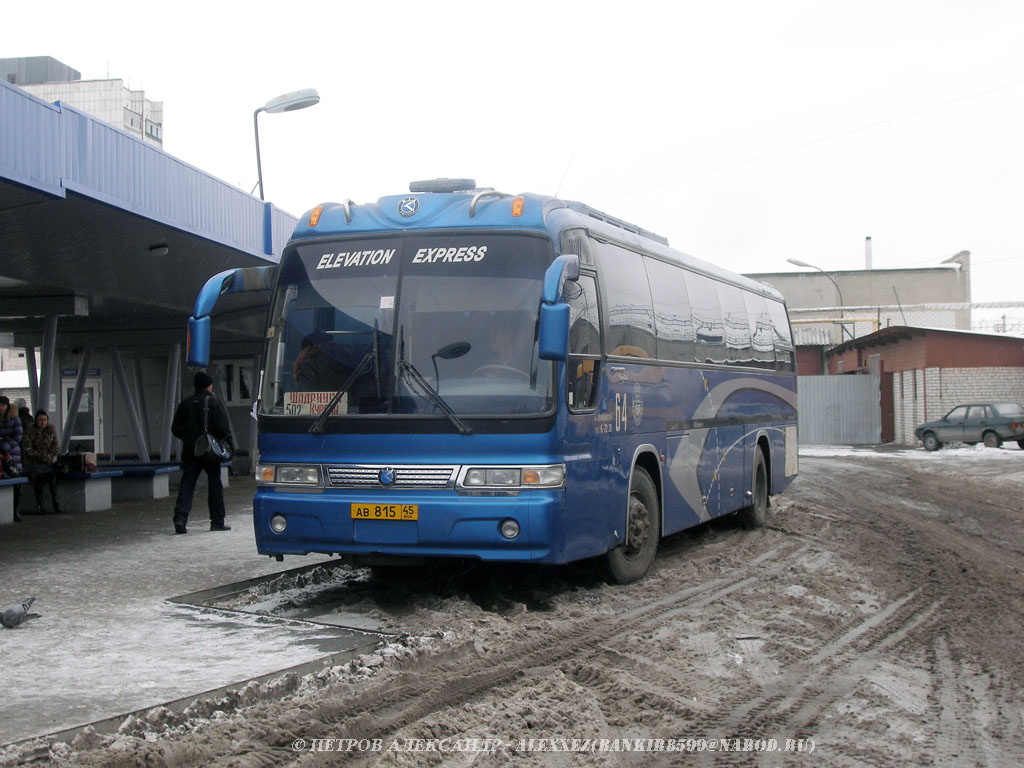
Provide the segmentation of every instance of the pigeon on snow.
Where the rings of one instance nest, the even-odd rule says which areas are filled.
[[[29,609],[35,601],[35,597],[29,597],[19,605],[11,606],[4,609],[0,614],[0,623],[3,627],[12,629],[17,627],[29,619],[40,617],[39,613],[29,613]]]

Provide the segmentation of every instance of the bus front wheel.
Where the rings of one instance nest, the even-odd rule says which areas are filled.
[[[751,505],[741,510],[739,514],[740,521],[743,526],[750,529],[759,528],[765,525],[767,509],[769,502],[767,468],[762,450],[758,447],[755,451],[751,493],[752,493],[752,501]]]
[[[626,522],[627,530],[625,543],[607,553],[605,560],[607,574],[614,583],[627,584],[641,579],[649,570],[654,560],[660,536],[660,508],[655,486],[647,472],[636,466],[631,480]]]

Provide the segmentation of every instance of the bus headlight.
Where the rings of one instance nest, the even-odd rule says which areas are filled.
[[[470,468],[465,474],[464,485],[471,487],[516,487],[520,485],[520,479],[521,471],[516,468],[506,468]]]
[[[268,484],[313,485],[320,485],[321,481],[319,467],[315,465],[257,465],[256,479],[259,483]]]
[[[559,488],[564,486],[565,478],[565,464],[553,465],[513,467],[506,466],[496,467],[468,467],[463,470],[458,486],[467,489],[500,489],[504,490],[538,488]]]

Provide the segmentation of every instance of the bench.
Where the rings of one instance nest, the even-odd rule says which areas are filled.
[[[229,484],[230,473],[232,464],[230,460],[221,464],[221,482],[223,487],[227,488]],[[205,488],[207,484],[206,473],[202,471],[199,475],[196,486],[197,490]],[[177,487],[180,483],[180,476],[177,476],[172,486]],[[180,464],[175,466],[180,468]]]
[[[58,502],[62,512],[77,513],[111,509],[112,503],[112,479],[121,477],[123,473],[119,470],[101,468],[93,472],[73,472],[57,475],[56,485]],[[21,492],[20,512],[31,513],[36,510],[37,502],[34,492]],[[49,491],[43,489],[43,506],[48,509]]]
[[[114,502],[158,499],[168,497],[170,484],[169,480],[172,473],[180,471],[180,463],[148,463],[141,464],[107,465],[102,468],[119,471],[123,474],[112,483],[112,498]]]
[[[8,478],[0,479],[0,524],[4,524],[13,523],[14,503],[14,492],[16,487],[28,483],[28,479],[24,477]],[[24,490],[21,495],[24,496]]]

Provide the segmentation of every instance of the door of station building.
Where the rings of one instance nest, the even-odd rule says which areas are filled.
[[[102,391],[100,378],[86,378],[78,409],[73,418],[72,432],[69,445],[70,449],[99,453],[103,451],[102,428]],[[75,381],[64,379],[62,383],[62,410],[67,413],[75,387]]]

